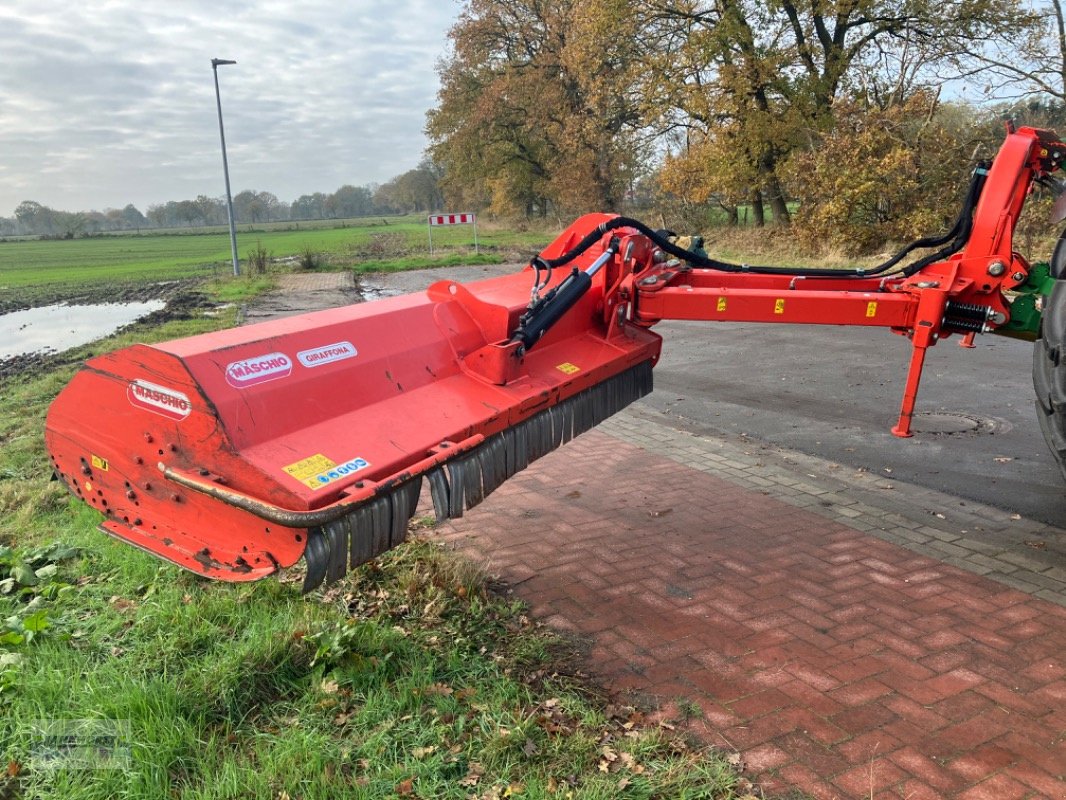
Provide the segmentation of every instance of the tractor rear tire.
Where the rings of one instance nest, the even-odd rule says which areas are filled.
[[[1066,275],[1066,229],[1064,229],[1056,243],[1051,260],[1049,264],[1049,269],[1051,276],[1057,280],[1062,280]]]
[[[1033,380],[1036,396],[1036,408],[1039,425],[1050,450],[1066,479],[1066,280],[1059,280],[1050,294],[1041,322],[1041,335],[1034,344]]]

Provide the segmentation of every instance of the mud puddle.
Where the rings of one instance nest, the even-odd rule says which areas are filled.
[[[165,301],[156,299],[139,302],[82,304],[56,304],[0,315],[0,359],[4,360],[20,356],[57,353],[82,345],[111,334],[123,327],[165,307]]]
[[[214,303],[196,288],[194,281],[175,281],[141,286],[115,286],[105,295],[100,287],[93,287],[91,296],[66,297],[57,302],[14,309],[0,309],[0,377],[6,378],[32,370],[49,369],[82,361],[88,355],[81,349],[84,345],[121,331],[134,325],[160,325],[166,322],[189,319],[223,308],[225,304]]]

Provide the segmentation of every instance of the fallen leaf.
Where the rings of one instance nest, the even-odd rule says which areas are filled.
[[[395,789],[396,793],[402,796],[410,796],[413,792],[413,788],[414,778],[408,778],[396,785]]]
[[[339,689],[339,684],[335,681],[329,679],[325,679],[321,682],[320,687],[321,691],[326,694],[336,694]]]
[[[480,780],[481,776],[470,772],[467,776],[459,780],[458,785],[465,787],[472,787],[477,785]]]
[[[537,746],[531,739],[527,738],[524,743],[522,749],[525,756],[530,757],[534,755],[538,752]]]
[[[620,790],[625,789],[630,783],[629,778],[623,777],[618,782],[616,787]]]
[[[109,602],[113,605],[114,608],[119,611],[127,611],[136,607],[136,603],[134,601],[123,598],[116,595],[111,597]]]
[[[1046,541],[1026,540],[1025,539],[1024,544],[1034,549],[1042,550],[1046,549]]]
[[[450,687],[442,683],[436,683],[424,688],[421,692],[423,696],[451,696],[455,691]]]
[[[435,752],[437,748],[434,746],[429,746],[427,747],[417,747],[412,750],[412,755],[417,759],[421,759]]]
[[[20,774],[21,770],[21,765],[18,761],[10,760],[7,766],[7,777],[16,777]]]

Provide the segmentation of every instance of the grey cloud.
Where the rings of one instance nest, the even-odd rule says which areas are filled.
[[[0,214],[6,214],[25,198],[68,209],[151,203],[199,194],[220,195],[222,187],[210,57],[235,58],[239,64],[218,69],[234,187],[268,189],[286,199],[314,190],[329,191],[344,183],[381,182],[414,165],[423,153],[424,112],[434,104],[438,84],[432,67],[445,49],[445,33],[459,12],[458,3],[405,0],[375,6],[320,0],[297,3],[262,0],[239,2],[124,0],[73,7],[53,15],[31,0],[9,0],[0,11]]]

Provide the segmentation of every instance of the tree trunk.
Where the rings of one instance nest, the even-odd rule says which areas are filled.
[[[780,226],[790,226],[791,219],[780,182],[776,174],[776,156],[771,152],[766,152],[759,161],[758,169],[765,191],[766,199],[769,203],[774,224]]]
[[[751,201],[753,224],[757,227],[763,227],[765,224],[765,212],[762,193],[756,189],[752,194]]]
[[[788,226],[791,222],[791,216],[779,180],[775,174],[769,178],[767,192],[774,224],[781,226]]]

